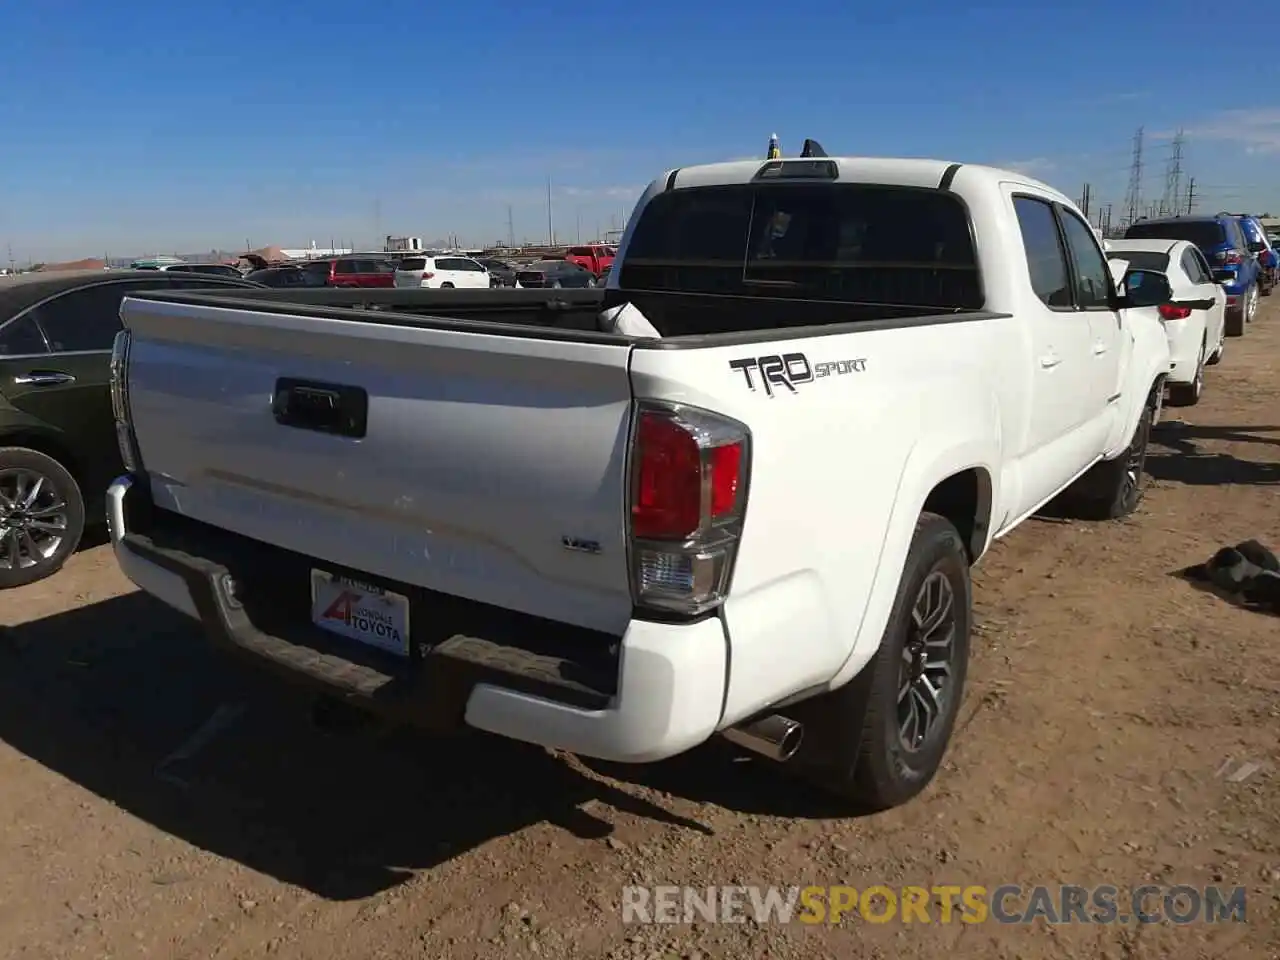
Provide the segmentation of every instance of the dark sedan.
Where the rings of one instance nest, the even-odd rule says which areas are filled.
[[[516,287],[517,268],[504,261],[490,258],[477,258],[479,263],[489,272],[491,280],[491,287]]]
[[[591,272],[576,264],[565,260],[544,260],[522,267],[516,274],[517,285],[523,288],[589,288],[594,286],[595,279]]]
[[[211,289],[260,286],[237,279],[157,271],[92,271],[37,273],[0,279],[0,589],[35,582],[56,572],[77,547],[86,524],[102,521],[107,485],[124,470],[117,444],[109,385],[110,355],[116,333],[121,329],[119,310],[124,295],[139,290]]]
[[[245,276],[246,280],[272,287],[324,287],[328,285],[330,261],[314,261],[309,263],[272,266],[252,271]]]

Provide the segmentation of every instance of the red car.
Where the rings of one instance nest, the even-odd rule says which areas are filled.
[[[616,255],[616,251],[610,247],[602,245],[571,246],[563,259],[587,269],[592,275],[597,277],[612,264]]]
[[[328,264],[328,274],[323,285],[334,287],[383,288],[394,287],[395,266],[388,261],[372,256],[356,255],[317,261]]]

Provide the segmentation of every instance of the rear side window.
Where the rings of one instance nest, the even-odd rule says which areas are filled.
[[[1014,203],[1028,265],[1032,287],[1036,294],[1047,306],[1057,309],[1069,309],[1073,307],[1066,256],[1052,207],[1046,202],[1026,197],[1017,197]]]
[[[427,263],[426,258],[404,258],[400,260],[398,269],[402,271],[417,271],[427,269]]]
[[[33,319],[28,315],[0,327],[0,357],[11,357],[43,354],[48,351],[43,335]]]
[[[1082,309],[1109,309],[1111,302],[1110,288],[1112,283],[1108,263],[1100,250],[1092,229],[1076,215],[1064,208],[1058,208],[1073,264],[1076,290],[1076,305]]]
[[[686,189],[659,194],[643,210],[621,269],[620,284],[624,290],[704,294],[910,308],[921,313],[982,308],[984,297],[966,209],[956,196],[941,191],[861,184],[778,184],[774,183]]]
[[[575,247],[568,250],[568,255],[579,257],[591,257],[593,253],[592,249],[588,247]]]
[[[1153,239],[1186,240],[1206,251],[1222,246],[1228,239],[1221,224],[1217,221],[1209,220],[1188,220],[1132,224],[1125,232],[1125,239]]]
[[[348,260],[340,260],[336,262],[334,272],[340,275],[350,275],[358,272],[356,262]]]

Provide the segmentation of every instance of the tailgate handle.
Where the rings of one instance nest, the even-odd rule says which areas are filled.
[[[272,411],[275,421],[284,426],[361,439],[367,433],[368,396],[364,388],[288,378],[280,378],[276,382],[272,403]]]

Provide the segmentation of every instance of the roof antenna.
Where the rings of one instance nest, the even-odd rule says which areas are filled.
[[[803,158],[826,158],[828,155],[819,143],[815,140],[806,138],[800,155]]]

